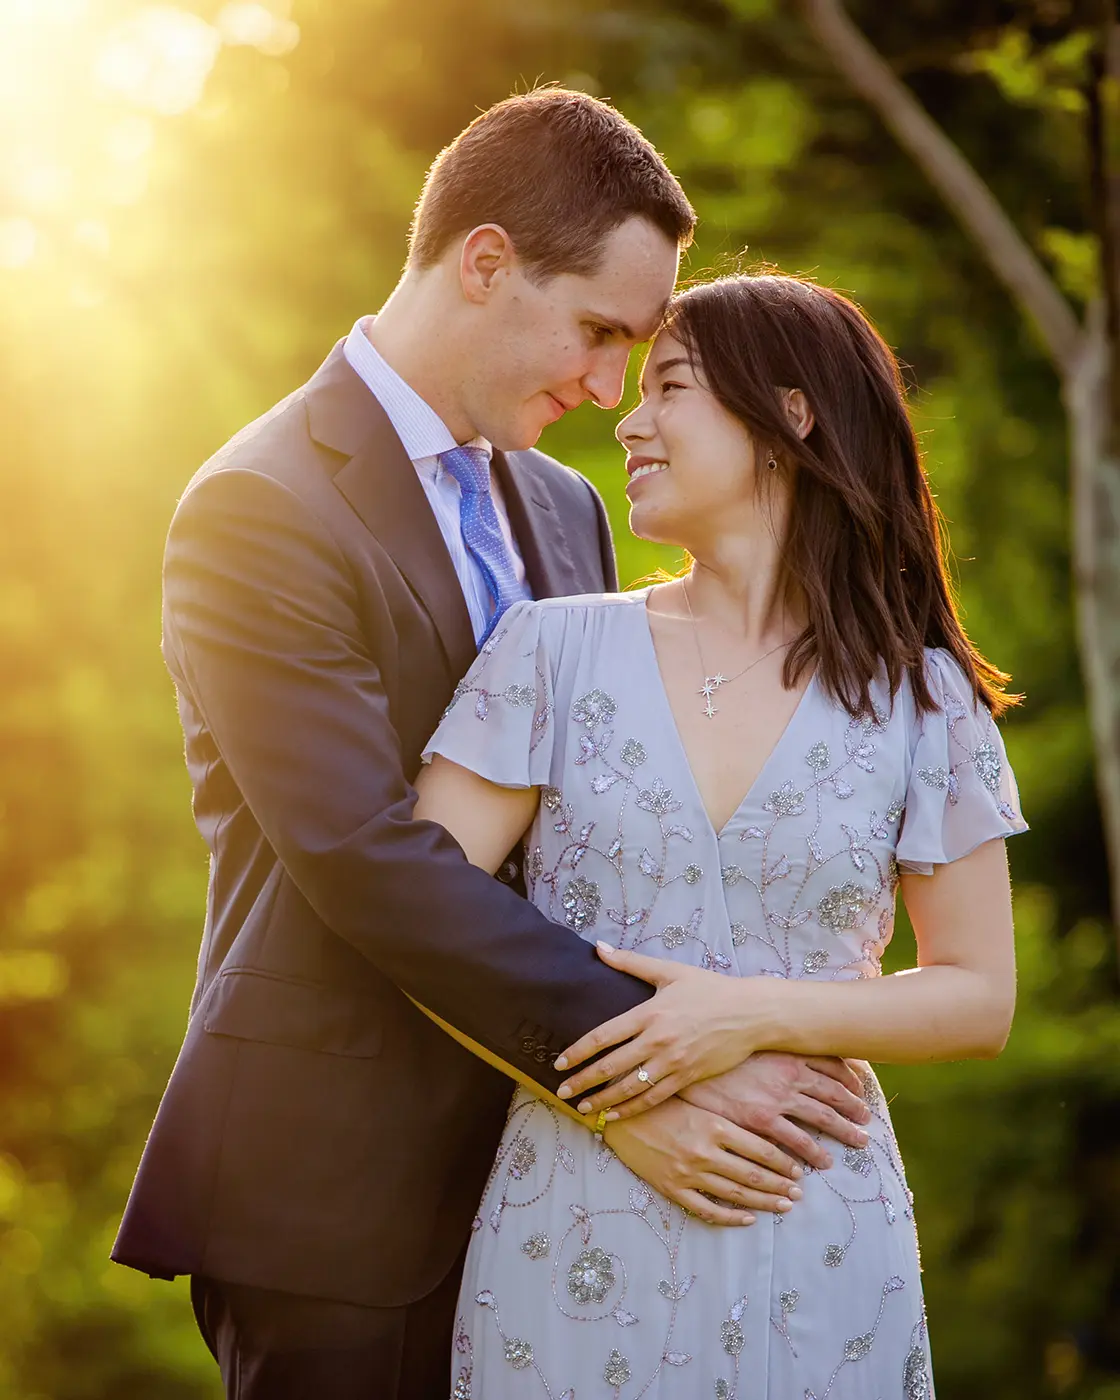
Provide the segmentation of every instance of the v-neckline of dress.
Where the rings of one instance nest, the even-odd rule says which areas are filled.
[[[798,724],[810,694],[817,686],[817,671],[813,672],[794,709],[750,785],[724,824],[717,829],[702,795],[664,683],[649,618],[648,601],[653,585],[632,595],[641,605],[641,628],[649,662],[668,726],[671,731],[693,794],[698,810],[702,812],[711,834],[718,842],[732,828],[763,783],[778,754]]]

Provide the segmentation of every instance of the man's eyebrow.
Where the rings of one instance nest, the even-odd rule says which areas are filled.
[[[591,312],[588,318],[613,331],[620,334],[625,338],[637,342],[641,339],[627,324],[609,316]]]

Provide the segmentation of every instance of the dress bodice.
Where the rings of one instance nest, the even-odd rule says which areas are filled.
[[[892,700],[884,677],[872,685],[873,712],[855,720],[811,679],[792,717],[736,811],[718,833],[707,817],[663,688],[642,592],[517,605],[458,689],[428,752],[439,752],[503,785],[541,787],[541,805],[526,842],[529,895],[542,910],[585,936],[730,973],[830,979],[875,975],[892,931],[899,866],[928,873],[935,864],[958,858],[985,840],[1022,830],[1014,781],[991,715],[975,706],[961,670],[945,651],[927,652],[928,677],[938,711],[920,715],[908,684]]]

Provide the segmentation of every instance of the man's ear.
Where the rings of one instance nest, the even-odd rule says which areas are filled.
[[[500,272],[511,270],[516,260],[512,242],[505,230],[495,224],[487,224],[474,228],[463,241],[460,259],[460,280],[466,300],[475,304],[481,304],[488,300]]]
[[[786,411],[791,426],[800,439],[804,440],[812,430],[815,420],[811,406],[802,390],[794,388],[786,391]]]

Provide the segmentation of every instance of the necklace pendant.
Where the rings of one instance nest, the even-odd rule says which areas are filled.
[[[720,672],[712,676],[706,676],[703,684],[698,692],[705,700],[704,714],[710,719],[718,712],[713,703],[713,697],[720,686],[726,682],[726,678]]]

